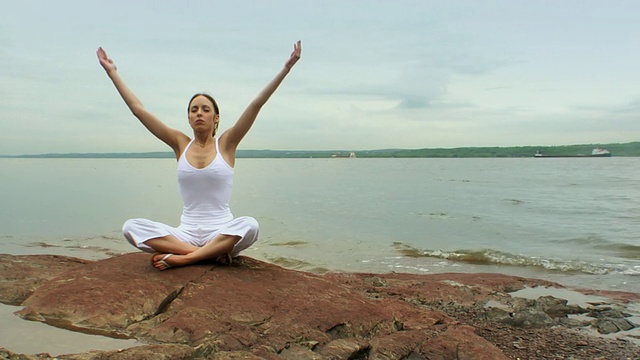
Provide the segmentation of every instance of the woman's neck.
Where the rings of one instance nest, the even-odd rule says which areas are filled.
[[[203,135],[198,134],[194,134],[194,143],[200,147],[204,148],[206,146],[214,141],[214,137],[210,134],[201,134]]]

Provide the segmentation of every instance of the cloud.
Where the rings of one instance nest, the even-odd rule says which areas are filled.
[[[419,97],[411,96],[409,95],[404,98],[397,107],[397,108],[402,109],[422,109],[427,108],[431,105],[430,104],[427,99]]]
[[[55,3],[28,1],[6,3],[0,18],[0,94],[4,100],[0,106],[0,154],[86,151],[157,151],[166,149],[133,118],[97,62],[94,50],[103,45],[119,66],[121,75],[149,109],[171,126],[190,133],[185,117],[185,103],[192,93],[204,91],[213,94],[222,106],[222,128],[229,128],[247,105],[281,68],[296,39],[303,39],[303,58],[269,101],[242,147],[284,149],[378,148],[579,143],[583,140],[609,142],[640,138],[638,90],[640,50],[628,35],[640,31],[640,26],[630,14],[640,10],[640,5],[632,2],[617,6],[570,1],[549,11],[548,3],[477,2],[445,3],[403,0],[396,2],[281,0],[269,3],[245,0],[234,2],[132,2],[126,10],[108,3],[62,0]]]

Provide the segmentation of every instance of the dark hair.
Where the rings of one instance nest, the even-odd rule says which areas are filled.
[[[187,110],[188,116],[190,113],[191,104],[196,97],[201,96],[205,97],[206,98],[210,101],[212,102],[214,109],[214,115],[220,115],[220,113],[219,108],[217,103],[213,97],[205,93],[195,93],[197,94],[193,95],[189,101]],[[213,133],[214,137],[216,135],[217,127],[217,122],[215,127],[214,128]]]
[[[205,93],[198,93],[194,95],[193,95],[189,101],[187,110],[188,114],[190,113],[190,109],[192,101],[197,97],[199,96],[203,96],[207,98],[208,100],[212,102],[214,108],[215,114],[219,115],[220,114],[218,105],[214,98],[211,96]]]

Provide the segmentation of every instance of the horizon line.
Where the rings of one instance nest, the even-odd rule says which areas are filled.
[[[636,143],[640,141],[634,141],[623,143],[610,143],[604,144],[600,143],[580,144],[548,145],[523,145],[501,146],[469,146],[447,147],[421,148],[390,148],[368,149],[362,149],[358,150],[350,149],[314,150],[285,150],[263,149],[238,149],[237,152],[267,152],[290,153],[328,153],[351,152],[371,152],[394,151],[408,151],[431,150],[450,150],[476,148],[537,148],[561,147],[578,146],[597,146],[624,145]],[[1,158],[32,157],[55,156],[86,155],[117,155],[154,154],[159,155],[172,154],[174,153],[168,150],[166,151],[152,151],[130,152],[56,152],[32,154],[20,154],[16,155],[0,154]]]

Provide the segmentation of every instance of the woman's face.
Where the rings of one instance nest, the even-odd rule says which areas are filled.
[[[212,102],[204,96],[197,96],[192,101],[189,107],[189,123],[194,130],[208,130],[213,131],[219,121],[219,115],[215,113],[214,107]]]

